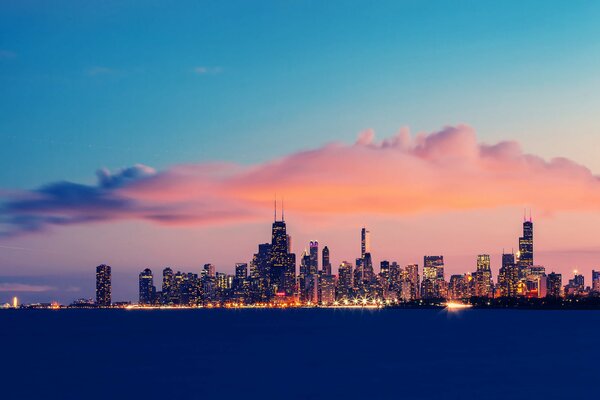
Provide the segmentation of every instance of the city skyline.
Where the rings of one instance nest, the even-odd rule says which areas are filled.
[[[600,165],[595,151],[598,134],[598,45],[600,5],[552,1],[541,8],[534,0],[511,4],[414,4],[407,2],[333,4],[265,2],[260,8],[237,2],[195,4],[184,0],[176,5],[158,1],[140,11],[136,4],[78,4],[58,8],[36,2],[0,4],[5,35],[0,43],[0,76],[5,95],[0,98],[0,156],[8,173],[0,175],[0,299],[17,293],[32,300],[53,297],[64,301],[92,289],[86,268],[101,261],[114,266],[116,297],[132,298],[133,277],[145,266],[173,265],[192,271],[209,261],[225,272],[254,251],[254,239],[270,234],[263,222],[270,217],[273,194],[285,199],[296,247],[316,239],[329,245],[333,268],[356,250],[356,230],[365,225],[373,232],[373,263],[392,258],[405,264],[422,263],[423,254],[443,254],[449,274],[471,270],[475,254],[490,254],[493,269],[501,265],[502,251],[519,247],[511,238],[523,209],[531,209],[538,226],[536,260],[567,276],[575,268],[589,276],[600,262]],[[221,244],[235,241],[235,249]]]
[[[282,200],[280,219],[277,213],[277,200],[275,200],[271,242],[258,245],[258,251],[249,262],[236,263],[232,275],[218,270],[213,263],[205,263],[199,273],[185,272],[166,266],[162,271],[162,291],[154,282],[152,269],[146,268],[138,274],[138,300],[124,299],[112,301],[112,267],[103,263],[96,267],[95,301],[84,297],[72,300],[71,305],[109,307],[114,304],[136,304],[148,306],[188,306],[217,303],[310,305],[333,306],[367,301],[385,304],[439,299],[464,301],[473,298],[556,298],[574,296],[600,296],[600,271],[591,270],[591,284],[585,287],[585,275],[574,269],[572,278],[566,275],[563,283],[562,274],[534,262],[534,224],[530,212],[525,211],[522,223],[522,234],[518,239],[518,251],[503,252],[501,265],[494,271],[489,254],[477,254],[475,268],[460,274],[445,273],[444,255],[423,255],[423,264],[403,264],[393,260],[381,260],[378,270],[374,265],[371,250],[371,232],[365,227],[360,228],[360,249],[354,262],[343,260],[335,270],[331,266],[329,246],[325,245],[320,252],[318,240],[311,240],[298,257],[292,251],[292,237],[287,231]],[[36,302],[55,306],[61,302],[45,300]],[[12,305],[22,300],[12,295]]]

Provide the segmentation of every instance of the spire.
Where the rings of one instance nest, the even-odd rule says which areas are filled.
[[[282,198],[282,221],[284,221],[284,199],[282,195]]]
[[[274,204],[274,222],[278,221],[277,220],[277,206],[276,195],[275,193]]]
[[[530,208],[529,213],[529,222],[532,222],[532,212]]]
[[[526,220],[526,215],[527,211],[525,207],[524,209],[523,222],[526,222],[527,218]]]

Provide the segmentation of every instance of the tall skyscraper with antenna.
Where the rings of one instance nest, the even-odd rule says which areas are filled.
[[[276,294],[290,296],[294,294],[295,290],[295,255],[289,252],[290,245],[288,241],[289,237],[286,231],[286,224],[284,220],[284,211],[282,202],[281,220],[277,220],[277,203],[275,200],[274,207],[274,221],[272,225],[272,237],[270,258],[271,286]]]
[[[533,224],[530,210],[529,220],[524,214],[523,229],[523,235],[519,239],[519,266],[521,270],[532,267],[534,265],[533,254],[534,249],[533,244]]]

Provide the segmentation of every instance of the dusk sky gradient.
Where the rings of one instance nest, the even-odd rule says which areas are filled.
[[[258,244],[270,240],[273,195],[285,198],[286,218],[296,254],[313,238],[330,248],[334,265],[359,256],[359,227],[371,229],[375,263],[383,259],[422,264],[423,255],[445,255],[447,275],[475,270],[476,254],[491,253],[494,281],[502,252],[517,247],[524,207],[534,211],[536,263],[563,274],[563,282],[577,267],[590,283],[590,270],[600,268],[600,117],[600,3],[579,1],[452,1],[327,1],[236,2],[232,1],[62,2],[0,2],[0,178],[0,303],[16,295],[29,302],[93,297],[94,267],[103,262],[113,266],[114,300],[135,300],[137,293],[137,273],[148,266],[158,275],[165,266],[198,273],[204,263],[214,263],[220,271],[232,272],[234,262],[249,262]]]

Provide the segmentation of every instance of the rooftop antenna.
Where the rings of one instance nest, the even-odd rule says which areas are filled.
[[[282,221],[284,221],[284,199],[282,195]]]
[[[277,213],[276,208],[277,210],[276,199],[276,194],[275,192],[274,205],[274,220],[276,223],[277,219]]]
[[[525,207],[524,209],[524,215],[523,222],[526,222],[526,212],[527,212]]]
[[[529,222],[532,222],[532,212],[530,208],[529,213]]]

